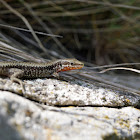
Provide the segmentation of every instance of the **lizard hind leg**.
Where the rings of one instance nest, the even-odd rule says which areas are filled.
[[[24,71],[20,69],[15,68],[11,68],[10,70],[9,68],[9,72],[10,78],[12,82],[16,82],[20,84],[22,89],[23,94],[25,94],[25,87],[23,82],[21,82],[23,81],[18,78],[22,78],[24,74]]]

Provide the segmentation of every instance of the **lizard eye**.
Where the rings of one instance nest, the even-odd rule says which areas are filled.
[[[74,65],[74,63],[71,63],[71,65]]]

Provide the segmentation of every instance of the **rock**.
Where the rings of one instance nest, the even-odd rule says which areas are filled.
[[[116,89],[107,88],[95,85],[94,83],[89,83],[82,81],[78,80],[74,80],[67,82],[54,79],[37,79],[35,80],[24,80],[26,92],[27,93],[22,96],[24,96],[32,100],[49,105],[56,106],[66,106],[70,105],[77,106],[108,106],[112,107],[123,106],[140,106],[140,95],[137,95],[127,91],[115,90]],[[16,83],[12,83],[10,80],[6,79],[0,79],[0,89],[16,92],[18,94],[22,95],[22,92],[20,85]]]
[[[42,105],[38,103],[31,101],[20,96],[9,92],[4,91],[0,91],[0,138],[3,140],[7,140],[12,138],[18,140],[22,139],[35,140],[33,139],[39,140],[43,140],[50,139],[54,140],[59,139],[63,140],[68,139],[66,140],[77,139],[86,139],[91,140],[95,139],[99,140],[118,139],[133,139],[138,140],[140,137],[140,110],[133,107],[114,108],[102,107],[72,107],[74,106],[66,107],[53,107],[45,105]]]

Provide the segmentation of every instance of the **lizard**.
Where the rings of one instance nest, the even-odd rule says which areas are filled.
[[[16,82],[20,84],[22,88],[23,93],[25,93],[25,88],[23,83],[21,79],[23,79],[42,78],[54,77],[58,78],[59,76],[59,72],[71,70],[77,69],[81,69],[84,65],[85,64],[81,62],[76,59],[68,58],[70,59],[59,59],[46,62],[36,63],[38,62],[27,62],[9,61],[4,61],[0,62],[0,74],[1,76],[5,76],[10,77],[10,78],[12,82]]]

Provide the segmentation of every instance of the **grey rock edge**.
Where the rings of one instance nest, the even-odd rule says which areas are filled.
[[[83,81],[77,80],[73,80],[68,82],[54,79],[37,79],[35,80],[24,80],[26,92],[27,93],[22,96],[24,96],[32,100],[49,105],[54,106],[70,106],[68,105],[77,106],[105,106],[114,107],[121,106],[119,107],[130,106],[135,106],[139,107],[140,105],[140,95],[137,95],[127,91],[115,90],[116,89],[105,88],[98,86],[93,83],[88,83]],[[12,83],[9,79],[4,79],[0,78],[0,89],[10,91],[18,94],[22,94],[21,86],[20,85],[16,83]]]
[[[73,139],[74,140],[78,139],[83,140],[104,140],[131,139],[140,140],[140,110],[133,107],[126,107],[119,109],[115,108],[99,107],[60,107],[62,108],[48,106],[39,104],[24,98],[16,94],[5,91],[0,91],[0,138],[3,140],[7,140],[11,139],[18,140],[26,139],[31,140],[69,140]]]

